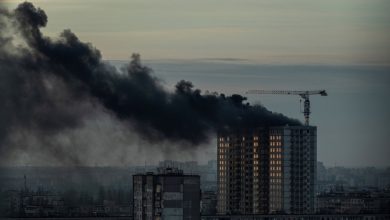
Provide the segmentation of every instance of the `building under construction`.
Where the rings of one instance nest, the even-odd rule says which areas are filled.
[[[316,126],[286,126],[281,127],[262,128],[247,130],[241,129],[219,132],[218,137],[218,199],[217,210],[219,214],[267,214],[271,213],[304,214],[315,213],[316,161]]]

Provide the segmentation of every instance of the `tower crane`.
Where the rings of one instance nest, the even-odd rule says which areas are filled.
[[[305,125],[308,126],[309,124],[310,107],[310,103],[309,96],[312,95],[316,95],[327,96],[327,92],[324,90],[301,91],[282,90],[250,90],[245,93],[247,94],[268,94],[287,95],[299,95],[304,101],[304,110],[303,112],[305,120]]]

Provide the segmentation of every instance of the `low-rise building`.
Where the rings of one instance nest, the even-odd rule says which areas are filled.
[[[133,216],[135,220],[153,220],[158,219],[183,220],[187,219],[196,220],[200,220],[200,179],[199,175],[185,175],[182,170],[171,168],[161,168],[157,174],[150,172],[143,174],[139,174],[133,175]]]
[[[322,193],[317,196],[317,212],[327,214],[357,214],[362,213],[373,214],[390,213],[390,192],[386,191],[377,192],[373,191],[355,191],[351,192],[347,191],[338,191],[334,192]]]

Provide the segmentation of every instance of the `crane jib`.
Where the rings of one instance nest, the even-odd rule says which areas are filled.
[[[304,91],[286,90],[250,90],[245,93],[247,94],[270,94],[289,95],[299,95],[303,100],[304,98],[304,110],[303,112],[305,120],[305,125],[308,126],[309,124],[309,116],[311,112],[310,109],[310,103],[309,96],[312,95],[317,95],[326,96],[328,95],[326,91],[327,90],[312,90]]]

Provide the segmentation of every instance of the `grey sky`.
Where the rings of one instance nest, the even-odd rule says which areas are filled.
[[[289,1],[275,0],[271,1],[265,0],[199,0],[195,1],[179,0],[112,0],[31,0],[35,4],[44,9],[50,18],[45,33],[55,37],[63,28],[68,28],[77,33],[81,39],[92,43],[102,51],[105,59],[127,59],[132,52],[140,52],[145,59],[181,59],[204,58],[239,58],[264,63],[341,63],[345,64],[366,63],[389,63],[390,40],[390,2],[385,0],[333,0],[321,1],[305,0]],[[12,7],[22,0],[5,0]]]

